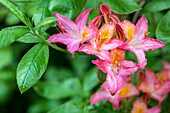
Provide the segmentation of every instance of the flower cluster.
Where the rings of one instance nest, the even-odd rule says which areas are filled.
[[[103,3],[100,8],[101,12],[101,15],[88,22],[89,26],[86,26],[86,22],[91,9],[87,9],[80,14],[74,22],[68,18],[64,17],[57,13],[54,14],[56,18],[58,18],[57,22],[62,32],[57,34],[52,35],[48,40],[51,43],[62,43],[66,45],[68,49],[74,56],[74,52],[77,51],[83,52],[87,54],[91,54],[96,56],[100,59],[92,60],[92,63],[97,65],[97,67],[105,73],[107,73],[106,80],[101,86],[103,90],[96,93],[92,96],[90,101],[92,105],[97,102],[108,99],[113,104],[114,108],[119,109],[122,98],[130,97],[139,94],[139,90],[145,92],[147,96],[152,97],[156,99],[161,103],[169,89],[170,83],[166,81],[169,75],[161,73],[167,73],[166,69],[158,74],[157,79],[151,70],[146,69],[146,75],[142,72],[139,73],[138,88],[134,85],[130,83],[133,78],[128,76],[129,75],[134,74],[137,70],[144,69],[147,62],[144,51],[153,50],[164,46],[165,43],[149,37],[148,32],[148,24],[147,20],[144,15],[138,21],[136,25],[127,20],[120,22],[118,18],[114,15],[112,15],[112,12],[109,6]],[[138,60],[138,64],[132,61],[125,60],[125,50],[128,50],[132,52],[136,55]],[[142,109],[138,108],[141,104],[145,104],[140,98],[135,103],[132,112],[137,113],[136,111]],[[154,108],[152,109],[148,109],[148,112],[156,109]],[[146,104],[145,106],[143,110],[147,110]],[[105,21],[101,24],[103,19]]]

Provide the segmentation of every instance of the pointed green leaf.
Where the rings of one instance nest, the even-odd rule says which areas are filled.
[[[160,22],[157,27],[156,31],[156,35],[157,39],[166,43],[170,43],[170,11],[163,17],[162,18],[160,21]]]
[[[155,12],[163,10],[170,8],[170,0],[153,0],[148,3],[146,5],[143,10],[147,12]]]
[[[142,9],[141,8],[134,0],[127,0],[129,1],[125,0],[102,0],[103,3],[109,5],[111,9],[112,10],[117,13],[124,14],[128,14]]]
[[[0,0],[0,3],[3,5],[11,12],[23,22],[23,23],[31,28],[31,24],[29,18],[27,18],[21,10],[9,1],[7,0]]]
[[[42,20],[38,23],[37,24],[34,28],[35,29],[41,28],[47,26],[48,26],[57,20],[57,18],[53,17],[48,17]]]
[[[51,14],[51,13],[48,8],[44,7],[39,7],[41,8],[37,8],[33,16],[34,24],[36,25],[42,20],[52,15]],[[38,30],[41,32],[42,31],[43,32],[49,27],[46,27]]]
[[[29,27],[23,26],[13,26],[15,27],[10,27],[6,28],[1,31],[0,32],[0,48],[5,47],[9,45],[15,41],[22,36],[29,32],[30,32],[28,28]]]
[[[40,43],[36,45],[27,52],[21,60],[17,68],[17,82],[20,92],[22,93],[24,92],[34,85],[40,78],[45,71],[45,69],[46,69],[49,57],[49,50],[48,45],[47,45],[43,43]]]
[[[60,14],[64,16],[69,18],[73,18],[79,14],[81,12],[85,5],[87,0],[50,0],[50,10],[52,13],[53,15],[55,12]]]

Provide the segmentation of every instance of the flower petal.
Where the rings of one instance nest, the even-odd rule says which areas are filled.
[[[107,83],[106,82],[104,83],[100,86],[104,89],[101,91],[96,92],[98,93],[93,94],[90,100],[91,105],[95,104],[97,102],[105,100],[110,98],[111,96],[112,95],[108,92],[107,87]]]
[[[148,109],[147,113],[160,113],[161,109],[160,105],[153,107]]]
[[[80,33],[82,29],[80,28],[84,28],[82,27],[86,26],[86,23],[89,13],[92,9],[91,7],[90,9],[88,9],[80,13],[78,17],[76,18],[75,22],[79,31],[79,33]]]
[[[57,13],[54,13],[54,16],[60,20],[56,22],[58,23],[58,24],[61,29],[63,29],[68,33],[74,35],[72,34],[77,34],[77,30],[78,30],[76,25],[72,20],[61,15]]]
[[[133,108],[131,112],[132,113],[147,113],[147,107],[146,103],[145,103],[139,98],[134,102],[133,107]]]
[[[170,63],[166,62],[168,61],[163,60],[163,68],[166,69],[170,69]]]
[[[141,40],[145,38],[145,35],[148,31],[148,22],[144,15],[138,20],[138,21],[136,25],[136,26],[134,34],[132,41],[132,43],[137,43],[141,41]]]
[[[137,80],[137,87],[144,81],[145,77],[145,73],[141,71],[138,73]]]
[[[111,73],[112,69],[111,67],[112,65],[113,64],[109,63],[109,61],[97,59],[98,60],[92,60],[92,63],[97,65],[97,67],[105,73]]]
[[[109,90],[112,95],[116,94],[122,87],[123,79],[121,75],[117,75],[117,73],[108,73],[106,77],[106,80],[108,87]]]
[[[113,108],[116,109],[120,109],[120,104],[121,106],[122,101],[120,97],[115,95],[116,96],[112,96],[109,100],[109,103],[110,101],[113,105]]]
[[[130,42],[133,38],[133,37],[135,30],[135,25],[130,22],[130,21],[125,20],[122,22],[118,23],[123,30],[125,34],[125,36]]]
[[[144,81],[140,84],[139,89],[143,91],[144,92],[149,93],[155,90],[155,83],[158,83],[158,81],[157,81],[154,73],[150,70],[146,68],[145,77]]]
[[[167,93],[170,92],[170,81],[166,81],[168,82],[164,82],[161,86],[160,84],[160,87],[156,89],[151,93],[151,97],[152,97],[157,100],[158,100],[160,104],[161,104],[161,103],[165,98]]]
[[[110,50],[114,49],[118,47],[122,44],[123,44],[123,41],[120,40],[115,38],[112,38],[109,42],[102,44],[101,48],[99,49],[102,50]]]
[[[62,43],[66,45],[67,45],[68,51],[70,51],[74,56],[74,51],[77,51],[81,42],[82,39],[80,39],[74,36],[67,33],[57,33],[59,34],[55,34],[50,37],[47,41],[52,43],[56,43],[57,42]]]
[[[162,42],[155,39],[150,38],[146,38],[142,41],[141,42],[141,43],[135,45],[134,48],[139,49],[141,49],[145,51],[158,49],[159,48],[160,48],[162,47],[166,44]]]
[[[97,27],[99,27],[101,23],[102,19],[103,16],[101,15],[96,17],[92,20],[92,23]]]
[[[120,66],[119,73],[120,75],[125,76],[133,74],[138,70],[139,66],[135,63],[131,61],[121,60],[120,62]]]
[[[134,84],[124,82],[122,87],[119,93],[118,94],[121,98],[130,97],[135,95],[139,95],[139,92],[135,85],[132,85]]]

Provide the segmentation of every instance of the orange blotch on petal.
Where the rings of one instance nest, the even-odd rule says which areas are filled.
[[[111,60],[111,61],[113,65],[118,64],[120,60],[123,60],[125,55],[124,50],[120,49],[115,49],[110,52]]]
[[[88,34],[88,32],[84,31],[83,30],[82,36],[83,36],[82,40],[84,40]]]
[[[128,87],[123,87],[119,93],[118,94],[118,95],[123,96],[127,95],[130,91],[131,93],[131,89]]]

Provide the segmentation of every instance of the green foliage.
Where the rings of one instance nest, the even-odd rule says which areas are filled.
[[[30,21],[29,20],[20,9],[13,4],[7,0],[0,0],[0,3],[3,5],[9,10],[17,17],[25,24],[30,27],[31,27]]]
[[[43,82],[41,81],[37,82],[35,86],[34,87],[35,92],[40,95],[48,99],[54,100],[55,99],[59,99],[71,97],[77,95],[81,93],[81,89],[80,82],[77,78],[69,78],[71,79],[66,79],[62,82],[54,81],[47,81]]]
[[[170,42],[170,31],[169,33],[170,29],[170,18],[169,20],[170,16],[170,11],[168,12],[167,13],[164,17],[163,16],[160,22],[157,27],[156,32],[156,36],[158,40],[168,43]]]
[[[164,10],[170,8],[170,1],[168,0],[152,0],[151,2],[147,3],[143,10],[147,12],[155,12]]]
[[[28,27],[22,26],[13,26],[15,27],[10,27],[6,28],[1,31],[0,32],[0,48],[8,46],[22,36],[29,32],[29,31]]]
[[[127,14],[131,13],[135,11],[141,10],[141,7],[138,5],[137,4],[134,0],[127,0],[129,1],[125,0],[102,0],[103,3],[109,5],[111,9],[112,10],[117,13],[123,14]]]
[[[31,49],[27,52],[21,60],[18,66],[17,71],[17,83],[21,93],[25,92],[27,90],[37,82],[40,78],[44,72],[47,66],[49,55],[49,50],[48,45],[47,45],[43,43],[40,43],[36,45]]]

